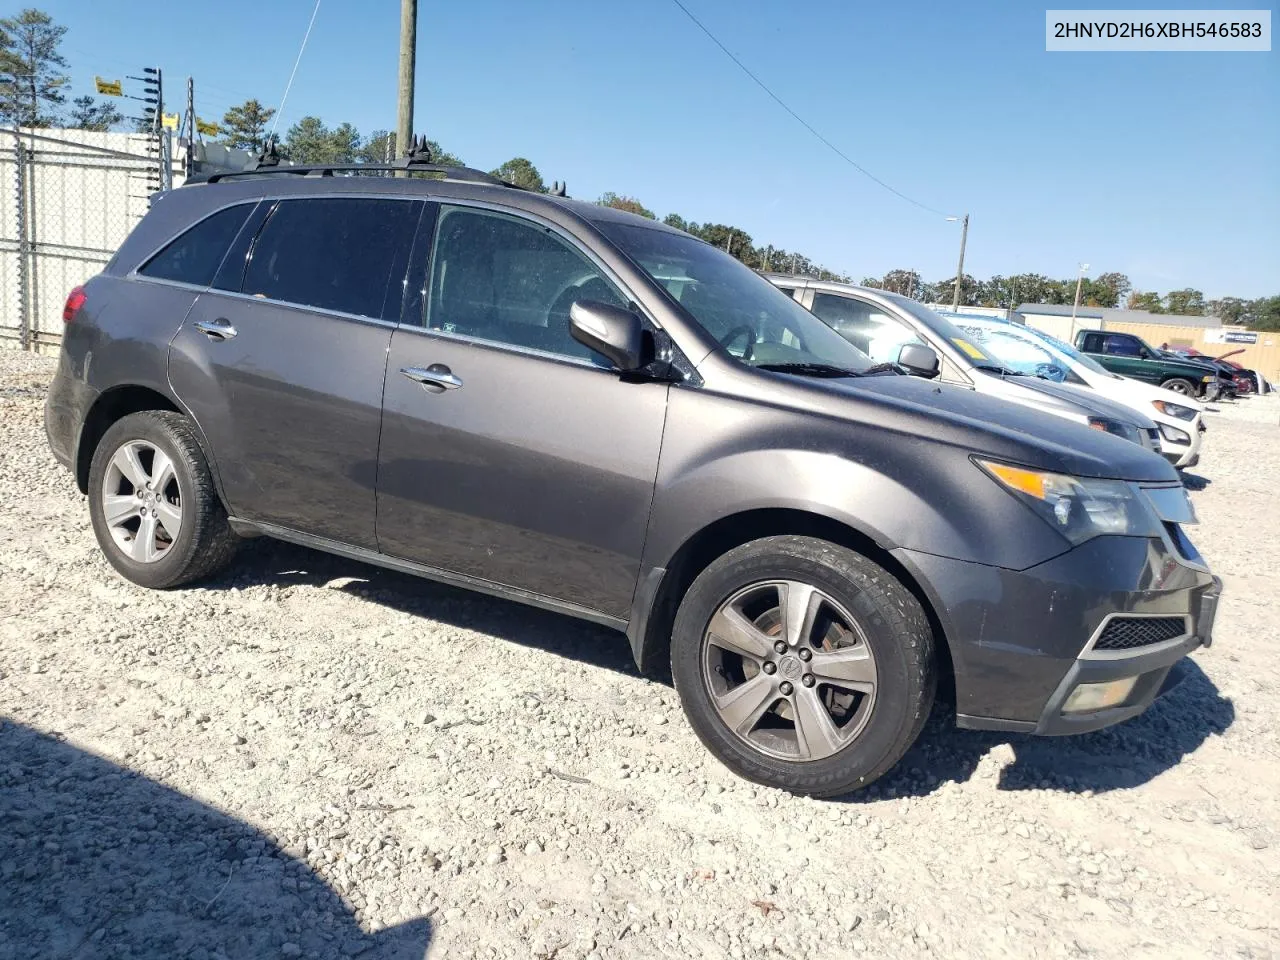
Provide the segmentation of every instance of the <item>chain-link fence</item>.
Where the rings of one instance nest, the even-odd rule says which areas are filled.
[[[61,308],[70,289],[99,271],[147,209],[154,191],[172,186],[171,137],[74,130],[12,128],[0,130],[0,336],[0,345],[42,351],[56,350],[61,338]]]

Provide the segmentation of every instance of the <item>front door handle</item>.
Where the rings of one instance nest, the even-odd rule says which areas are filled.
[[[447,365],[437,363],[425,368],[417,367],[401,368],[400,373],[407,378],[423,385],[427,390],[436,393],[459,388],[463,385],[463,381],[451,372]]]
[[[237,330],[226,318],[218,318],[212,321],[199,321],[194,324],[195,328],[205,334],[211,339],[219,342],[231,339],[237,336]]]

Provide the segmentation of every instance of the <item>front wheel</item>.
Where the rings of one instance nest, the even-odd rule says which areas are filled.
[[[1175,392],[1184,396],[1193,397],[1197,396],[1197,386],[1188,380],[1180,378],[1174,378],[1161,383],[1161,387]]]
[[[793,792],[822,797],[839,795],[869,784],[893,767],[917,738],[933,702],[936,685],[934,636],[920,603],[895,577],[867,558],[831,543],[809,537],[779,536],[754,541],[724,554],[698,576],[681,602],[673,630],[671,656],[673,677],[685,712],[697,735],[715,756],[744,778]]]

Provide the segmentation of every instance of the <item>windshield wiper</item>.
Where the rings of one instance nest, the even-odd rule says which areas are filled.
[[[859,377],[862,373],[833,365],[822,363],[792,362],[790,363],[769,363],[755,365],[757,369],[793,374],[801,376],[824,377],[836,378],[841,377]]]
[[[1009,376],[1026,376],[1022,372],[1014,370],[995,364],[975,364],[975,369],[993,373],[1002,377]]]

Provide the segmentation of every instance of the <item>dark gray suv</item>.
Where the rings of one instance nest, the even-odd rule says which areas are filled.
[[[878,365],[779,290],[721,251],[663,225],[599,206],[521,190],[471,170],[449,169],[444,179],[347,176],[292,168],[183,187],[162,196],[108,265],[68,299],[61,362],[45,408],[50,446],[87,494],[94,530],[107,559],[131,582],[163,589],[206,577],[229,561],[239,538],[262,534],[582,617],[626,632],[641,670],[670,667],[689,721],[708,749],[743,777],[820,797],[849,791],[886,773],[917,737],[941,684],[964,727],[1056,734],[1090,730],[1137,715],[1153,701],[1175,662],[1209,640],[1219,586],[1182,530],[1193,510],[1172,466],[1139,446],[1053,416],[904,373],[937,368],[927,347]]]

